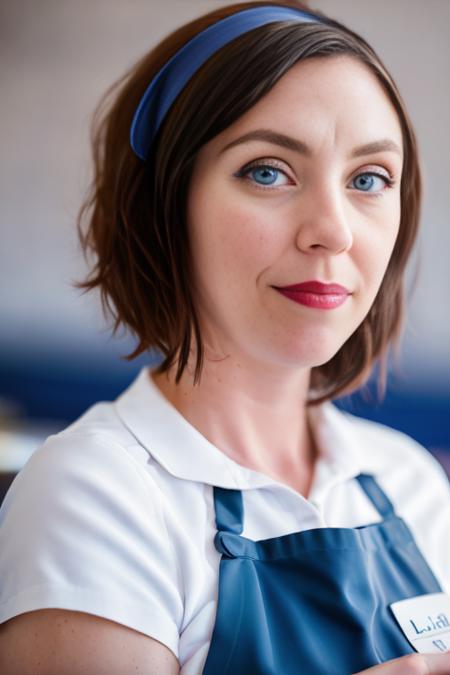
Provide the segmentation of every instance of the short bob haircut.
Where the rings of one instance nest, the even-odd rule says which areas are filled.
[[[78,217],[77,228],[84,256],[92,252],[97,260],[86,279],[73,284],[84,292],[99,287],[104,315],[110,313],[114,320],[113,335],[120,325],[138,338],[137,348],[123,359],[131,360],[147,350],[156,349],[165,356],[156,371],[162,373],[176,365],[176,384],[180,380],[194,343],[196,358],[194,384],[200,381],[204,352],[191,280],[189,238],[185,220],[187,197],[193,163],[200,148],[233,123],[260,100],[293,65],[302,60],[345,54],[356,58],[375,74],[395,108],[402,128],[404,161],[401,183],[401,218],[398,236],[379,291],[365,319],[329,361],[312,369],[308,406],[349,393],[367,381],[375,364],[379,359],[378,392],[385,393],[387,355],[391,343],[398,343],[404,318],[404,271],[416,238],[421,200],[421,180],[415,135],[408,115],[395,83],[378,57],[363,38],[339,23],[295,0],[245,2],[224,6],[184,25],[164,39],[107,91],[94,115],[92,129],[94,178]],[[259,27],[237,38],[219,50],[197,71],[170,108],[152,145],[148,160],[143,163],[132,151],[129,138],[131,122],[138,103],[154,75],[183,44],[211,24],[242,9],[274,4],[314,12],[324,23],[279,22]]]

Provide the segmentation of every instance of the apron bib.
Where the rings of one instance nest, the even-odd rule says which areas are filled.
[[[382,517],[381,522],[354,528],[317,528],[257,541],[243,537],[243,504],[241,491],[213,486],[217,532],[213,543],[220,554],[218,605],[215,623],[203,675],[348,675],[414,651],[392,614],[389,604],[419,595],[443,592],[439,584],[419,550],[406,523],[396,515],[391,502],[371,475],[361,473],[356,479]]]

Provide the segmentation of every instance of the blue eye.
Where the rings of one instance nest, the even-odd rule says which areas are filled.
[[[255,187],[268,187],[285,185],[288,183],[276,183],[277,179],[282,176],[286,177],[286,174],[282,171],[274,166],[267,164],[254,164],[239,171],[236,175],[246,179],[253,183]]]
[[[279,171],[273,167],[269,166],[260,166],[262,167],[253,168],[250,172],[254,176],[256,181],[260,180],[264,185],[271,185],[275,182],[277,175]]]
[[[377,173],[371,172],[366,172],[360,174],[353,179],[353,181],[359,191],[370,192],[381,192],[384,188],[392,186],[392,180],[386,176]],[[377,189],[377,179],[378,181],[378,185],[379,189]],[[371,189],[374,187],[375,185],[375,189]]]

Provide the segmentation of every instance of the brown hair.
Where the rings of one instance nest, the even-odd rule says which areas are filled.
[[[380,81],[397,112],[402,128],[404,151],[404,164],[401,183],[401,218],[398,237],[378,294],[367,316],[330,361],[312,369],[310,387],[315,394],[308,403],[318,403],[349,392],[366,382],[378,358],[381,366],[378,382],[379,392],[384,392],[386,384],[386,363],[389,344],[398,342],[404,317],[404,270],[416,237],[420,212],[421,182],[414,131],[397,87],[380,60],[365,40],[344,26],[316,11],[322,23],[281,22],[262,26],[239,37],[219,50],[198,70],[178,97],[166,116],[152,146],[148,161],[143,162],[136,157],[130,146],[129,135],[132,118],[141,97],[155,74],[184,43],[211,24],[239,10],[262,5],[279,5],[312,11],[302,2],[273,0],[269,2],[246,2],[224,6],[183,26],[165,38],[107,92],[96,111],[92,129],[94,176],[87,198],[80,211],[77,227],[84,256],[93,251],[97,260],[87,279],[73,285],[86,291],[99,287],[103,311],[114,318],[113,335],[121,325],[130,330],[138,339],[137,348],[124,359],[131,360],[147,350],[155,348],[165,356],[157,371],[163,372],[176,365],[177,384],[187,364],[193,338],[196,346],[195,384],[200,378],[204,354],[191,283],[189,245],[185,218],[187,194],[193,162],[200,148],[245,113],[298,61],[318,56],[351,55],[367,65]]]

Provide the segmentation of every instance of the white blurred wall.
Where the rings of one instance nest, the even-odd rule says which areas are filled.
[[[2,0],[0,7],[0,235],[0,357],[16,351],[36,355],[52,353],[87,354],[123,353],[131,348],[131,341],[110,341],[97,296],[82,296],[70,286],[72,280],[83,277],[85,268],[75,235],[75,216],[89,177],[88,119],[102,92],[159,38],[188,19],[225,3],[215,0],[49,0]],[[446,385],[450,375],[450,266],[448,261],[450,246],[450,39],[450,0],[311,0],[311,7],[323,10],[362,34],[373,45],[397,80],[416,126],[423,158],[426,191],[423,215],[423,229],[417,251],[420,259],[420,279],[410,306],[410,313],[403,353],[409,380],[431,377]]]

